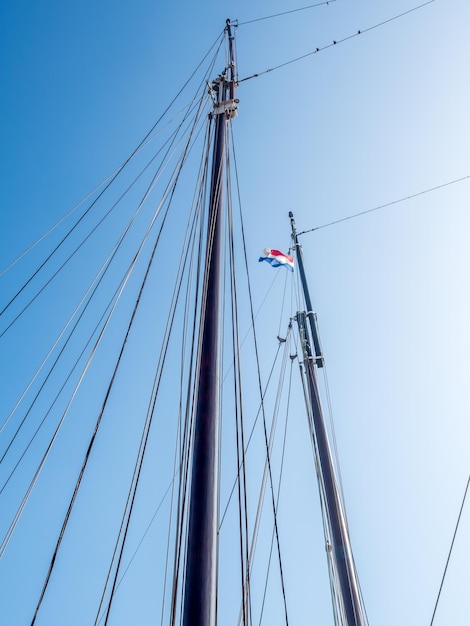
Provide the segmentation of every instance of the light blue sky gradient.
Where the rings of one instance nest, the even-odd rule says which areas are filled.
[[[371,626],[429,625],[469,471],[470,229],[468,180],[362,217],[301,237],[326,360],[353,548]],[[239,85],[239,115],[232,125],[257,310],[276,271],[257,261],[264,246],[288,251],[290,239],[288,211],[293,210],[301,231],[470,175],[469,6],[466,0],[437,0],[418,11],[300,61]],[[0,269],[5,267],[129,156],[222,30],[227,16],[242,22],[294,8],[293,4],[276,0],[254,2],[149,2],[31,2],[4,0],[0,7],[1,102]],[[120,382],[133,390],[113,402],[109,412],[116,419],[99,440],[48,594],[37,625],[80,625],[93,623],[103,572],[95,563],[105,562],[112,539],[94,533],[117,511],[131,462],[123,443],[134,449],[138,434],[128,426],[139,420],[150,378],[134,369]],[[0,561],[0,623],[10,626],[29,624],[109,371],[103,355],[96,365],[87,395],[80,396],[74,418],[67,422],[8,549]],[[242,79],[339,40],[417,6],[411,1],[336,0],[327,6],[238,27],[236,32],[239,75]],[[305,433],[294,426],[288,449],[299,465],[300,477],[288,472],[283,480],[287,510],[296,497],[312,500],[312,507],[279,519],[285,550],[291,624],[332,624],[317,492],[301,462],[310,458]],[[72,306],[78,290],[92,278],[92,260],[101,256],[100,245],[76,271],[24,319],[24,325],[2,337],[1,423],[12,407]],[[110,625],[155,624],[158,576],[151,561],[165,559],[158,537],[165,535],[165,524],[156,519],[119,592]],[[434,626],[468,626],[470,516],[466,506]],[[136,547],[169,481],[158,463],[171,454],[155,434],[155,461],[150,461],[142,489],[138,520],[132,528],[130,542]],[[260,338],[269,355],[261,358],[266,378],[276,344],[285,274],[281,274],[260,312]],[[2,305],[19,280],[36,266],[39,250],[1,277]],[[27,459],[17,484],[0,496],[2,533],[22,483],[35,463]],[[157,299],[141,319],[161,334],[164,318]],[[237,620],[237,600],[230,586],[233,573],[224,579],[222,592]],[[264,624],[283,624],[278,595],[269,607]],[[113,358],[123,324],[122,318],[105,344],[106,354]],[[149,349],[130,348],[135,364],[154,363]],[[303,399],[295,397],[293,419],[303,425]],[[166,388],[160,415],[163,422],[172,397]],[[103,234],[103,247],[122,226],[122,222]],[[262,545],[271,541],[269,524],[263,530]],[[100,459],[109,464],[105,476],[99,475]],[[221,599],[219,624],[227,624]],[[254,580],[255,592],[262,592],[262,578]],[[153,277],[152,285],[157,290],[163,278]],[[286,304],[282,328],[291,312]]]

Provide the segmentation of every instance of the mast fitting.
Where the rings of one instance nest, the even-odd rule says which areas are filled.
[[[221,114],[225,112],[227,119],[232,119],[238,115],[238,107],[239,99],[230,99],[221,102],[214,106],[213,115],[215,116]]]

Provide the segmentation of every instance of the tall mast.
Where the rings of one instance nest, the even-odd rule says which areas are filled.
[[[190,496],[183,612],[183,626],[215,626],[217,617],[217,546],[219,481],[219,399],[220,377],[220,320],[221,298],[221,258],[223,226],[223,194],[225,175],[225,151],[228,120],[236,115],[234,49],[231,23],[227,19],[226,30],[228,35],[230,60],[229,67],[212,83],[216,101],[212,115],[215,124],[208,223],[207,246],[201,316],[201,347],[198,358],[196,388],[196,409],[195,413]]]
[[[310,431],[312,435],[317,464],[319,471],[320,490],[323,495],[326,512],[326,525],[328,529],[327,546],[328,557],[332,559],[332,565],[337,603],[339,625],[344,626],[366,626],[366,620],[360,596],[357,575],[353,560],[344,507],[338,484],[326,425],[321,408],[316,369],[323,366],[323,358],[321,354],[316,325],[303,264],[302,250],[298,240],[293,214],[290,212],[293,245],[296,251],[297,263],[302,284],[307,311],[298,313],[297,317],[303,356],[303,369],[307,384],[307,399],[310,409],[308,413]],[[309,321],[310,333],[306,323],[306,317]]]

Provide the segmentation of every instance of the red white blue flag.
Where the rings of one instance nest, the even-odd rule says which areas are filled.
[[[265,248],[263,251],[263,255],[259,257],[259,262],[266,261],[274,267],[284,266],[289,270],[293,272],[294,270],[294,260],[291,256],[284,254],[278,250],[271,249]]]

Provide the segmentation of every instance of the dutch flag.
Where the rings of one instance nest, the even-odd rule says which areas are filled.
[[[272,265],[272,267],[277,267],[282,266],[288,269],[293,272],[294,270],[294,260],[291,256],[284,254],[278,250],[271,249],[265,248],[263,251],[263,255],[259,257],[259,262],[266,261]]]

